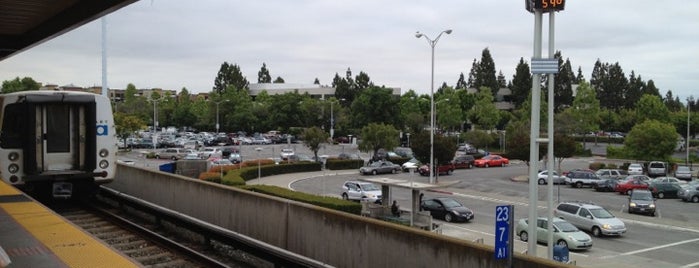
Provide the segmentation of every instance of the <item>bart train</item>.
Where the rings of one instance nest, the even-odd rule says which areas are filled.
[[[100,95],[84,92],[39,90],[9,93],[0,95],[0,177],[6,182],[30,194],[41,197],[65,198],[93,194],[99,185],[111,182],[115,177],[117,144],[114,121],[109,98]]]

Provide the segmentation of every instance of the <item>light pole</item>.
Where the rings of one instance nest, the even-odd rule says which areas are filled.
[[[156,107],[158,100],[154,99],[152,99],[153,105],[153,133],[152,137],[153,145],[154,149],[157,149],[157,134],[156,136],[158,123],[157,118],[157,107]]]
[[[226,99],[221,101],[215,102],[216,106],[216,132],[218,135],[220,126],[219,123],[219,104],[223,102],[228,102],[231,100]]]
[[[426,39],[428,43],[431,47],[431,81],[430,85],[431,89],[430,100],[430,119],[431,123],[430,130],[430,175],[429,182],[434,184],[434,177],[432,171],[434,167],[434,129],[435,125],[434,110],[434,57],[435,46],[443,33],[451,34],[452,30],[450,28],[439,33],[435,39],[433,40],[418,31],[415,35],[418,39],[422,37]]]
[[[331,140],[333,139],[334,135],[334,110],[333,108],[334,100],[331,99],[330,101],[331,107],[330,112],[331,116],[330,121],[330,136]],[[346,101],[344,100],[346,99],[342,98],[337,101]]]
[[[258,181],[261,177],[261,173],[260,162],[260,151],[264,150],[260,147],[255,148],[256,152],[257,150],[258,162]]]

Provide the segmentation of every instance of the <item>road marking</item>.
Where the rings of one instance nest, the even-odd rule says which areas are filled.
[[[639,250],[627,252],[625,253],[614,255],[604,256],[600,258],[604,259],[611,258],[620,256],[624,256],[637,254],[664,248],[671,247],[683,244],[699,241],[699,238],[694,238],[696,239],[687,240],[658,246]]]
[[[688,264],[680,267],[681,268],[687,268],[699,266],[699,262],[695,262],[697,263]]]

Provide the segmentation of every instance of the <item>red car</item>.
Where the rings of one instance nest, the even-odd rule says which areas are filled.
[[[437,171],[440,175],[444,174],[451,175],[456,167],[454,165],[450,163],[450,164],[437,165]],[[422,165],[418,170],[419,174],[423,176],[428,176],[429,174],[429,169],[428,165]]]
[[[637,189],[648,189],[649,185],[648,183],[649,181],[647,176],[641,175],[632,175],[621,181],[615,186],[615,191],[621,194],[630,194],[632,190]]]
[[[488,155],[476,160],[475,161],[474,165],[477,167],[504,166],[509,164],[509,160],[508,159],[498,155],[490,154],[492,155]]]

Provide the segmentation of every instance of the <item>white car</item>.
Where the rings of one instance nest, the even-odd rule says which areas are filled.
[[[374,184],[368,182],[354,181],[346,181],[342,187],[342,198],[346,200],[366,201],[376,203],[381,203],[382,193],[381,188]]]
[[[642,175],[643,173],[643,167],[641,164],[637,163],[633,163],[628,166],[627,173],[630,175]]]
[[[419,161],[414,158],[412,158],[401,165],[402,170],[407,171],[414,170],[412,171],[417,171],[418,168],[420,164]]]
[[[556,171],[552,171],[552,178],[553,184],[564,184],[566,183],[565,179],[567,178],[564,176],[559,175]],[[538,173],[538,178],[537,182],[539,185],[543,185],[547,184],[548,176],[548,170],[545,170]]]
[[[281,151],[280,155],[281,159],[286,160],[291,156],[295,154],[294,153],[293,149],[287,148],[282,148]]]

